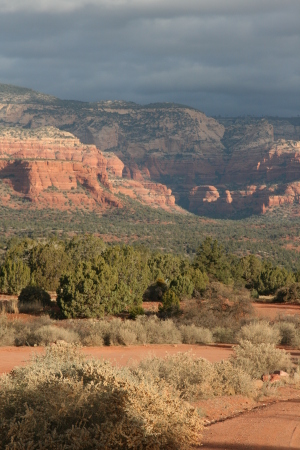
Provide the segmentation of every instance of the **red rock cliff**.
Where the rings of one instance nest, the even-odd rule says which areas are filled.
[[[106,158],[94,145],[83,145],[79,140],[69,133],[61,131],[53,127],[47,127],[32,131],[19,128],[8,128],[0,130],[0,181],[0,189],[2,201],[6,204],[13,206],[17,199],[30,201],[32,207],[42,208],[49,207],[62,209],[83,208],[100,210],[107,207],[122,207],[122,203],[116,194],[122,193],[150,205],[176,209],[175,200],[170,191],[164,186],[146,181],[138,168],[132,168],[133,180],[122,179],[124,165],[116,155],[108,154]]]

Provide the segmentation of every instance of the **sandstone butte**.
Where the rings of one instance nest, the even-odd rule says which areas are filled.
[[[87,208],[120,207],[122,202],[117,193],[129,196],[143,203],[171,210],[179,210],[178,205],[196,214],[222,217],[241,214],[261,214],[272,208],[300,204],[300,118],[238,118],[214,119],[195,109],[175,104],[156,104],[144,106],[129,102],[115,101],[106,101],[91,103],[64,101],[26,89],[0,84],[0,123],[7,129],[1,132],[1,155],[2,201],[10,201],[19,196],[41,207],[47,205],[59,205],[63,208],[84,204]],[[50,126],[56,127],[57,136],[50,145],[42,131]],[[16,126],[25,130],[14,137],[7,130]],[[65,132],[60,135],[57,129],[67,130],[71,135]],[[3,184],[12,191],[3,188]]]
[[[17,208],[27,207],[64,209],[81,208],[101,211],[108,207],[122,208],[122,202],[116,194],[121,193],[147,205],[158,207],[171,211],[182,211],[175,204],[175,199],[170,189],[162,184],[151,182],[147,170],[141,171],[137,168],[132,168],[128,170],[117,156],[112,153],[103,154],[95,145],[85,145],[70,133],[58,129],[54,127],[44,127],[33,130],[18,128],[0,128],[0,197],[2,204]]]

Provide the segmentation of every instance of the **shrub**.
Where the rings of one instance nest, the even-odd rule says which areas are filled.
[[[164,359],[156,357],[143,360],[139,363],[138,369],[150,380],[155,379],[161,380],[167,383],[176,391],[178,391],[181,397],[186,400],[194,400],[202,398],[208,398],[214,396],[213,381],[216,376],[213,364],[202,358],[195,359],[191,353],[178,353],[174,355],[169,355]]]
[[[215,395],[239,395],[237,394],[245,395],[251,397],[255,394],[255,387],[249,374],[240,367],[234,366],[232,365],[231,361],[225,360],[220,362],[215,363],[214,365],[217,375],[216,379],[214,381],[214,389]]]
[[[236,332],[245,321],[245,319],[251,317],[253,310],[251,303],[249,292],[245,290],[237,290],[231,286],[226,286],[216,282],[212,282],[207,289],[200,300],[192,301],[185,306],[184,313],[180,320],[185,323],[212,329],[219,327],[228,328]]]
[[[138,283],[138,278],[132,277],[131,285],[123,280],[120,273],[122,268],[106,263],[103,259],[99,259],[98,264],[86,263],[79,264],[74,274],[65,274],[60,279],[60,285],[57,291],[57,302],[65,318],[85,318],[102,317],[105,313],[112,314],[117,314],[124,310],[133,306],[137,306],[137,302],[141,299],[141,295],[139,296],[134,295],[134,291],[140,291],[137,287]],[[120,275],[120,281],[117,280]]]
[[[78,321],[69,324],[69,326],[77,332],[83,345],[114,345],[151,344],[174,344],[182,342],[182,338],[181,333],[172,320],[161,320],[154,316],[150,317],[144,316],[138,316],[135,321],[128,320],[123,322],[120,318],[115,318],[109,321],[104,320],[94,321],[91,320],[82,322]]]
[[[280,341],[280,333],[277,327],[271,326],[268,322],[264,321],[257,322],[253,322],[249,324],[243,326],[237,336],[237,341],[245,340],[249,341],[253,344],[260,344],[264,343],[277,345]]]
[[[137,343],[137,336],[135,332],[129,329],[123,328],[122,327],[119,331],[118,337],[119,339],[119,343],[122,345],[133,345]]]
[[[215,342],[220,343],[231,343],[235,342],[235,332],[233,329],[225,327],[217,327],[213,329],[213,338]]]
[[[277,328],[280,334],[280,344],[295,347],[299,347],[300,343],[300,336],[295,324],[283,321],[276,324],[276,328]]]
[[[253,378],[259,378],[266,372],[272,372],[275,370],[280,370],[291,371],[292,365],[290,355],[283,350],[276,349],[275,345],[268,343],[254,344],[249,341],[241,341],[239,345],[234,348],[235,355],[230,359],[234,367],[239,368],[250,375]]]
[[[117,317],[111,320],[72,320],[65,322],[51,320],[48,316],[43,316],[31,321],[25,323],[19,320],[8,322],[13,336],[15,345],[19,346],[28,345],[47,345],[58,340],[64,340],[67,342],[79,342],[85,346],[120,345],[147,344],[174,344],[182,342],[182,333],[172,320],[161,320],[156,317],[138,316],[135,321],[129,320],[123,321]],[[204,343],[211,342],[212,337],[209,330],[197,329],[195,331],[192,326],[193,336],[189,339]]]
[[[83,345],[132,345],[138,343],[140,343],[137,334],[139,326],[138,325],[138,321],[123,321],[119,318],[108,321],[103,320],[92,322],[84,323],[82,327],[80,323],[75,324],[75,329],[79,335]]]
[[[27,304],[31,303],[40,302],[43,307],[48,306],[51,304],[51,298],[49,294],[43,289],[37,286],[31,286],[29,285],[21,290],[18,299],[21,304]]]
[[[10,299],[6,300],[1,300],[0,303],[0,314],[11,313],[15,314],[19,312],[18,305],[18,301],[15,299]]]
[[[36,331],[40,328],[47,325],[51,325],[53,323],[49,317],[50,316],[42,316],[37,319],[29,322],[29,321],[25,323],[20,320],[15,320],[11,322],[11,326],[14,331],[15,339],[14,344],[17,346],[33,346],[39,344],[39,340],[36,335]]]
[[[134,320],[139,316],[145,314],[144,308],[140,306],[136,306],[129,309],[129,317]]]
[[[142,329],[146,334],[146,342],[150,344],[174,344],[182,342],[181,334],[179,330],[171,319],[165,320],[164,321],[160,320],[155,316],[149,318],[143,317],[139,317],[135,323],[142,325]]]
[[[300,302],[300,283],[292,283],[291,285],[283,287],[277,291],[275,296],[274,298],[274,302],[281,303],[292,303],[299,304]]]
[[[259,294],[256,289],[252,289],[251,292],[251,298],[255,299],[259,299]]]
[[[149,286],[148,286],[143,295],[143,298],[146,302],[147,300],[154,301],[161,301],[162,298],[164,294],[168,289],[168,285],[167,284],[163,279],[159,278],[158,278],[155,283],[154,283]]]
[[[101,285],[96,272],[92,269],[91,265],[87,265],[83,264],[74,275],[63,275],[60,280],[60,285],[57,291],[57,303],[61,310],[64,317],[69,318],[100,317],[104,315],[105,309],[102,299],[101,292]]]
[[[34,301],[32,302],[22,303],[18,303],[18,308],[20,313],[29,314],[34,314],[41,313],[43,310],[44,309],[42,303],[38,301]]]
[[[194,293],[193,295],[197,294],[198,295],[203,292],[206,288],[208,283],[209,283],[209,279],[206,273],[196,268],[190,268],[188,274],[189,278],[190,278],[194,285]]]
[[[80,321],[68,322],[67,326],[72,330],[73,330],[79,335],[80,341],[83,346],[104,346],[104,336],[102,324],[102,321],[86,320],[84,321]]]
[[[199,446],[202,427],[201,420],[193,408],[153,380],[147,380],[140,374],[136,376],[126,368],[121,369],[114,367],[107,361],[86,361],[68,347],[54,347],[49,348],[45,356],[37,357],[31,365],[24,368],[15,369],[13,374],[0,378],[0,440],[5,448],[12,448],[21,443],[23,448],[66,449],[76,448],[84,450],[106,448],[107,450],[136,449],[146,448],[153,449],[188,449],[195,445]]]
[[[180,329],[182,337],[182,342],[186,344],[208,344],[213,342],[214,341],[213,336],[210,330],[205,328],[199,327],[194,326],[196,325],[184,325],[180,327]]]
[[[202,358],[196,358],[189,352],[187,353],[179,353],[175,355],[168,355],[165,359],[157,358],[149,358],[140,362],[138,368],[144,375],[150,379],[158,379],[162,380],[168,384],[174,389],[179,392],[181,397],[187,400],[194,400],[204,398],[209,398],[216,396],[240,394],[253,396],[255,390],[250,376],[240,368],[236,368],[228,361],[213,364]]]
[[[254,284],[255,289],[261,294],[265,294],[266,295],[275,293],[279,289],[284,286],[289,284],[294,281],[293,275],[283,268],[278,267],[274,267],[269,261],[265,261],[263,264],[262,270]]]
[[[55,342],[59,340],[65,341],[67,343],[79,343],[79,337],[76,332],[52,325],[45,325],[39,328],[38,328],[34,335],[36,339],[36,345],[48,345]]]
[[[7,320],[6,316],[4,315],[0,315],[0,346],[9,346],[14,344],[15,334],[14,330],[10,323]]]

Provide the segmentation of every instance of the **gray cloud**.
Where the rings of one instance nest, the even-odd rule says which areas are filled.
[[[299,24],[300,4],[299,0],[200,0],[39,0],[0,0],[0,81],[29,87],[64,98],[95,101],[103,99],[123,99],[144,103],[160,101],[172,101],[191,105],[211,115],[267,114],[280,115],[299,115],[300,95],[300,29]]]

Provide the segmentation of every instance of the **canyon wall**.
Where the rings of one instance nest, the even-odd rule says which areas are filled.
[[[226,217],[249,214],[261,214],[272,208],[289,204],[298,205],[298,184],[300,180],[300,118],[255,118],[251,117],[218,119],[206,117],[204,113],[181,105],[171,104],[154,104],[143,106],[128,102],[110,101],[91,103],[64,101],[29,90],[0,85],[0,124],[6,129],[17,127],[37,134],[31,148],[27,137],[25,151],[20,140],[5,142],[6,137],[2,136],[1,153],[8,160],[12,151],[15,161],[1,171],[2,175],[7,172],[10,186],[33,202],[36,195],[45,195],[49,189],[72,193],[80,185],[83,191],[77,194],[84,195],[84,189],[89,192],[90,204],[120,206],[122,194],[156,207],[175,208],[179,205],[196,214]],[[46,141],[37,136],[40,130],[50,126],[64,134],[63,153],[60,148],[59,137],[49,146]],[[13,178],[16,170],[24,172],[22,187]],[[54,174],[46,179],[49,171]],[[36,154],[40,155],[38,163]]]
[[[32,130],[11,127],[0,129],[0,200],[4,204],[13,207],[23,207],[69,209],[80,208],[100,211],[110,207],[122,208],[122,202],[117,194],[121,193],[145,204],[170,210],[181,211],[175,204],[175,199],[172,195],[171,190],[160,184],[151,182],[140,175],[139,180],[123,178],[124,163],[114,154],[103,155],[94,145],[85,145],[71,134],[52,127],[45,127]]]

